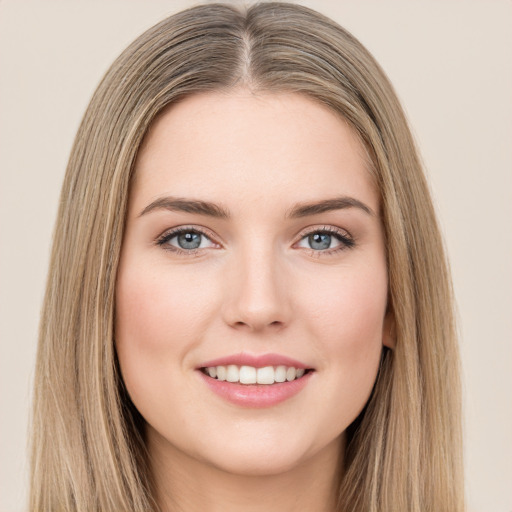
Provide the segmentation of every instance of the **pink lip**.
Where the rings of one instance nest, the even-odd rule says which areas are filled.
[[[262,408],[271,407],[285,401],[298,394],[307,384],[310,380],[314,372],[308,372],[302,377],[293,381],[280,383],[275,383],[271,385],[249,385],[218,380],[210,377],[198,370],[198,373],[209,388],[220,397],[235,405],[250,408]]]
[[[259,408],[272,407],[296,395],[306,386],[314,372],[307,372],[303,377],[289,382],[277,383],[270,385],[253,384],[249,385],[218,380],[210,377],[201,371],[201,368],[232,365],[262,368],[268,366],[284,366],[305,369],[312,369],[311,367],[297,360],[278,354],[271,353],[259,355],[253,355],[245,353],[241,353],[204,362],[197,369],[199,374],[209,389],[224,399],[233,404],[244,407]]]
[[[203,368],[217,366],[235,365],[242,366],[244,365],[259,368],[270,366],[277,366],[281,365],[291,367],[306,369],[312,368],[296,360],[282,355],[271,353],[259,355],[253,355],[245,353],[241,353],[239,354],[233,355],[205,362],[199,368]]]

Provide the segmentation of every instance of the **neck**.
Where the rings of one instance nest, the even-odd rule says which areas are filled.
[[[254,512],[264,510],[277,510],[284,512],[303,510],[310,512],[333,512],[336,508],[337,495],[341,474],[343,440],[337,439],[307,460],[302,461],[291,468],[274,474],[236,474],[228,472],[209,463],[193,458],[161,439],[152,439],[151,434],[148,438],[148,445],[151,461],[151,468],[156,494],[157,501],[162,512],[190,512],[200,510],[206,512]]]

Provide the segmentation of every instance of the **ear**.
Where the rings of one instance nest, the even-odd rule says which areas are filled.
[[[396,334],[395,317],[393,311],[389,307],[384,319],[383,327],[382,340],[383,345],[393,350],[396,345]]]

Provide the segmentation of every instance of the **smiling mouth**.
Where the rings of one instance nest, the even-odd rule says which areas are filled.
[[[220,381],[250,385],[258,384],[263,385],[269,385],[295,381],[301,379],[307,374],[313,371],[312,369],[296,368],[292,366],[286,366],[282,365],[274,366],[268,366],[259,368],[245,365],[218,365],[220,366],[201,367],[200,371],[211,378]]]

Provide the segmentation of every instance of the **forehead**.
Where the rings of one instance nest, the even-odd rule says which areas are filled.
[[[366,152],[357,135],[344,119],[325,106],[303,95],[295,93],[255,94],[245,89],[227,92],[202,93],[190,96],[170,107],[157,118],[147,135],[136,162],[136,179],[132,193],[132,200],[153,199],[160,194],[195,196],[216,201],[278,199],[283,202],[316,200],[335,195],[355,194],[378,211],[378,198],[368,167]]]

